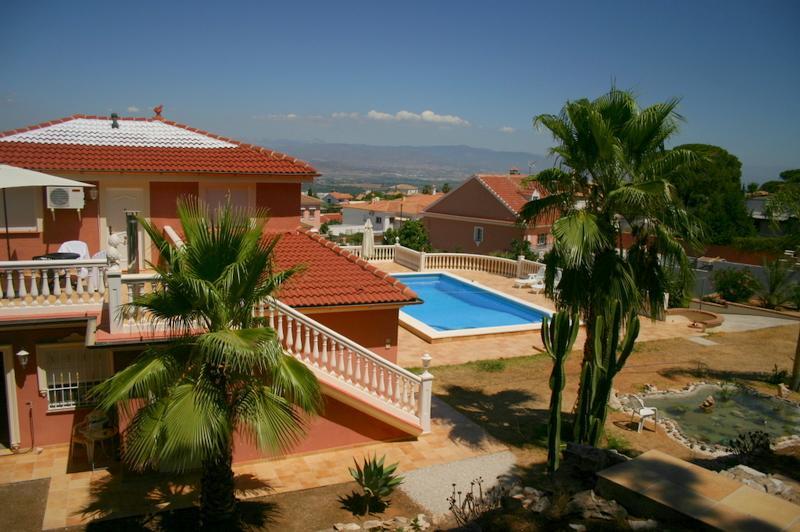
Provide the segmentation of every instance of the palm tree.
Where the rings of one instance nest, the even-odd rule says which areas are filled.
[[[699,228],[683,207],[668,177],[691,165],[696,156],[688,150],[665,150],[665,143],[678,129],[677,99],[641,109],[630,92],[612,88],[608,93],[592,101],[585,99],[567,102],[558,115],[545,114],[535,117],[534,125],[549,130],[557,143],[550,151],[559,164],[531,177],[549,193],[526,203],[519,216],[524,223],[556,212],[560,216],[553,225],[554,248],[546,258],[546,293],[555,300],[558,308],[581,313],[587,325],[583,367],[595,357],[594,329],[598,316],[610,323],[610,312],[618,303],[625,317],[645,311],[654,319],[662,316],[670,271],[677,271],[686,287],[691,279],[691,270],[682,243],[693,245],[698,242]],[[577,437],[579,442],[589,434],[581,429],[581,403],[591,395],[580,390],[578,402]],[[629,231],[629,244],[625,244],[622,235]],[[557,269],[563,270],[557,285]]]
[[[160,276],[151,292],[135,298],[124,311],[146,313],[154,323],[165,325],[172,336],[168,343],[148,346],[132,364],[94,389],[101,408],[110,409],[121,403],[131,421],[124,433],[123,460],[135,470],[156,469],[178,471],[202,468],[200,495],[201,519],[203,526],[233,519],[236,504],[232,466],[233,436],[237,432],[261,449],[274,452],[288,448],[303,435],[306,416],[320,412],[322,402],[318,383],[312,372],[300,362],[283,352],[275,331],[253,315],[253,306],[274,294],[277,288],[297,270],[273,271],[273,253],[278,239],[264,236],[265,212],[250,212],[224,204],[213,214],[197,199],[179,200],[178,213],[186,240],[181,248],[168,241],[153,224],[140,220],[161,255],[161,265],[151,265]]]

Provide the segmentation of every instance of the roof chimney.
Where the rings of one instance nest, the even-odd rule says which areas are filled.
[[[112,121],[111,126],[112,129],[118,129],[119,127],[118,119],[119,117],[117,113],[112,113],[111,116]]]
[[[155,114],[154,118],[159,119],[161,118],[161,114],[163,109],[163,104],[159,104],[159,105],[153,108],[153,110]]]

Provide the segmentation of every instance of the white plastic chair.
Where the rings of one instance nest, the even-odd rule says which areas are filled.
[[[541,270],[529,275],[525,278],[517,279],[513,286],[516,288],[525,287],[529,287],[534,285],[539,284],[544,282],[544,272],[545,271]]]
[[[654,418],[654,432],[656,432],[658,420],[658,408],[645,406],[644,401],[639,397],[633,394],[631,397],[633,411],[631,417],[632,422],[637,414],[640,417],[637,429],[637,432],[642,432],[644,424],[646,418]]]
[[[89,250],[88,246],[85,242],[77,240],[63,242],[58,249],[58,253],[75,253],[79,255],[78,260],[86,260],[90,258]],[[80,268],[78,274],[81,279],[85,279],[88,275],[88,270],[85,268]]]

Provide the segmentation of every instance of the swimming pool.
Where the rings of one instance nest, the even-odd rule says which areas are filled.
[[[400,317],[402,325],[429,341],[444,338],[534,330],[540,328],[543,316],[553,313],[520,299],[511,297],[472,281],[466,280],[448,273],[408,273],[392,275],[415,291],[424,302],[419,305],[406,306],[402,309]]]

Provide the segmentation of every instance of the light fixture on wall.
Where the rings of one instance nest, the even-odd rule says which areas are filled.
[[[23,369],[27,366],[29,359],[30,354],[26,351],[24,349],[20,349],[16,354],[17,359],[20,365]]]
[[[90,188],[89,191],[89,196],[92,201],[96,200],[98,196],[98,192],[97,188]]]

